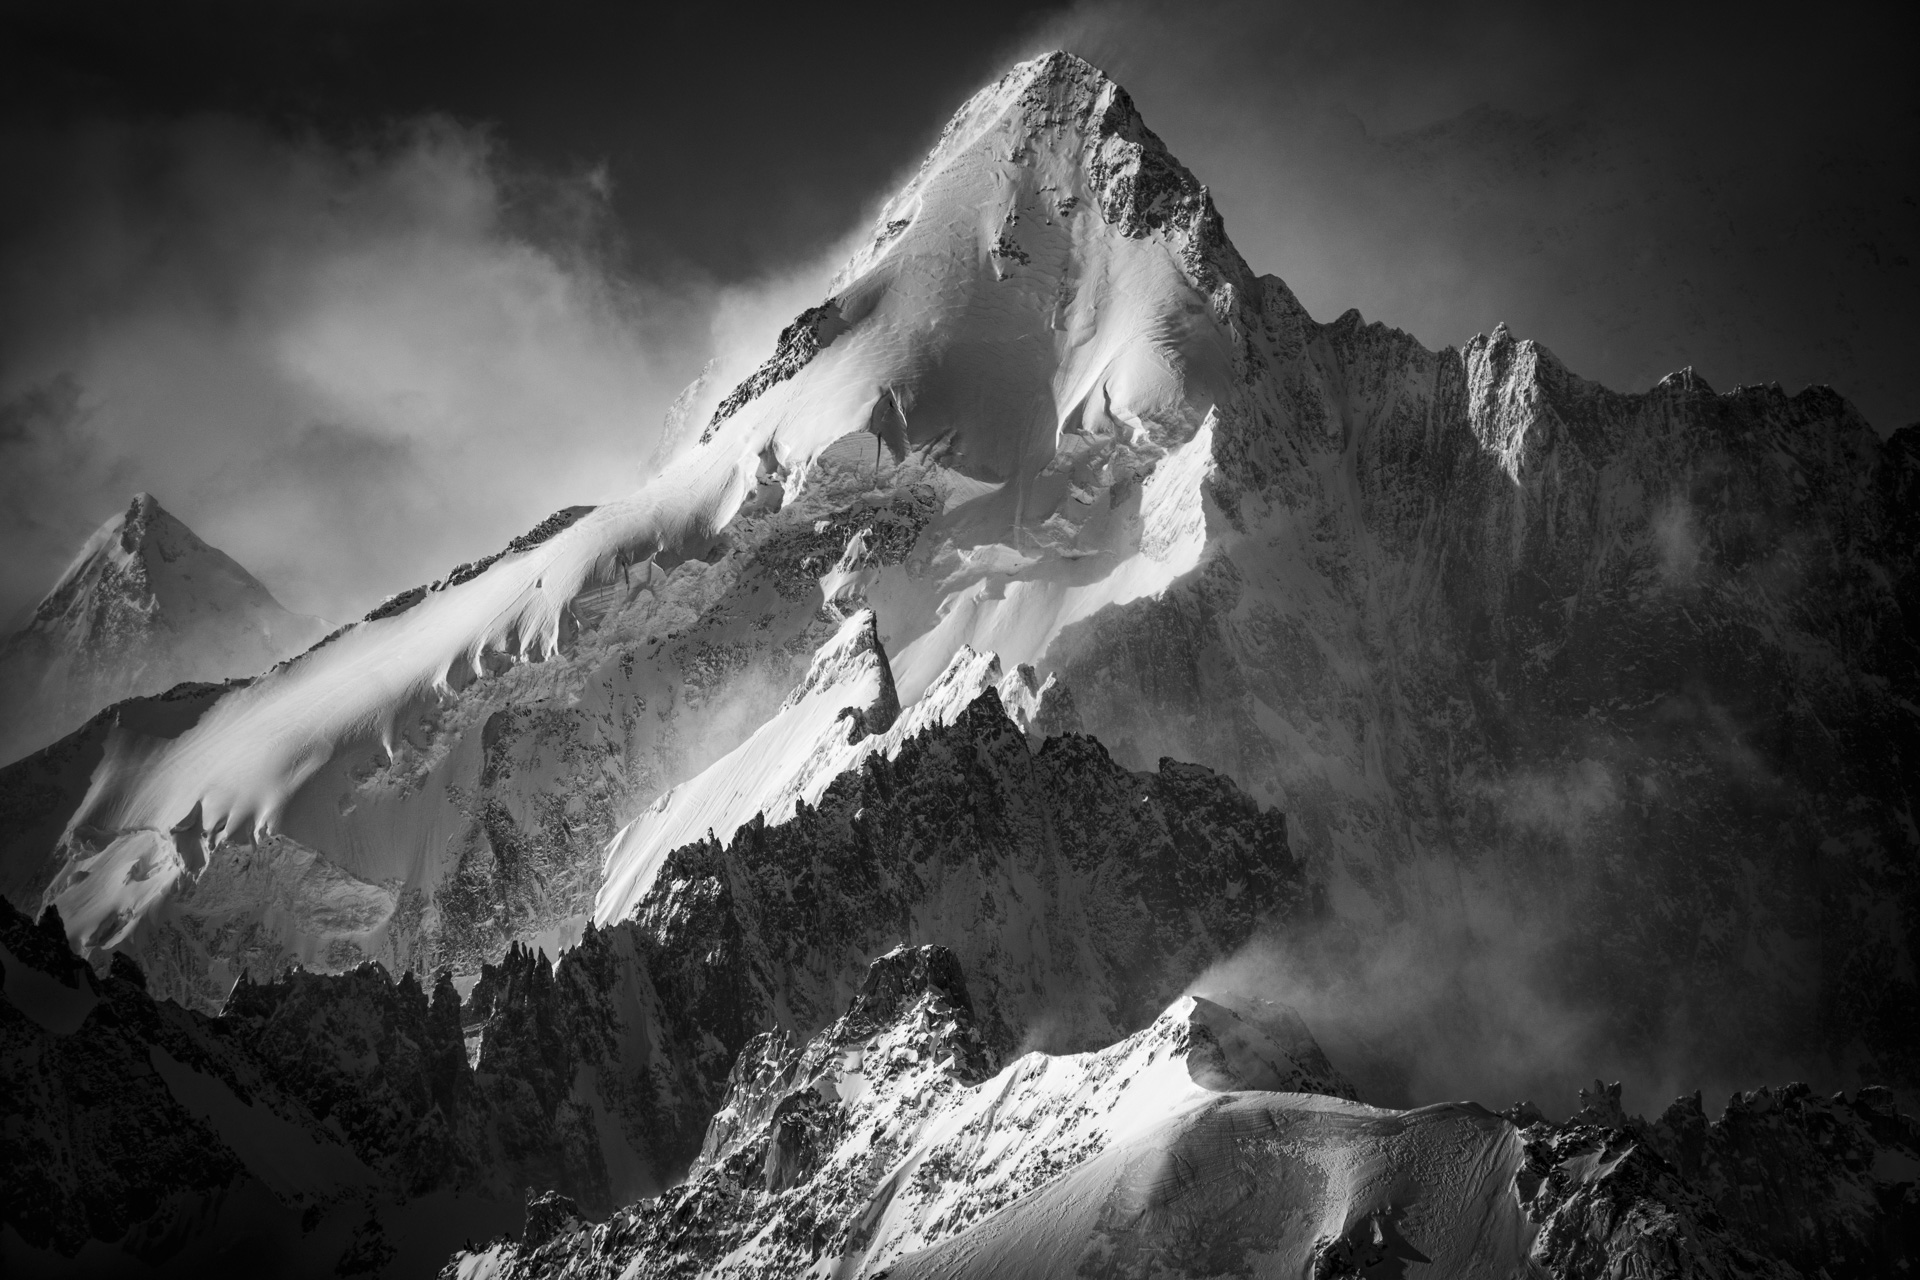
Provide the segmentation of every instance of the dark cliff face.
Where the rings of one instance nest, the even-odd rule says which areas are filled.
[[[1880,1276],[1906,1273],[1920,1238],[1920,1200],[1913,1178],[1920,1141],[1920,1125],[1896,1106],[1888,1090],[1869,1088],[1820,1100],[1801,1084],[1734,1094],[1719,1119],[1708,1120],[1698,1094],[1678,1099],[1652,1123],[1621,1112],[1618,1087],[1596,1084],[1579,1112],[1561,1125],[1509,1112],[1524,1128],[1526,1161],[1515,1179],[1515,1191],[1542,1230],[1535,1252],[1560,1276],[1727,1274],[1741,1276]]]
[[[275,1274],[320,1275],[410,1265],[416,1270],[470,1236],[518,1219],[523,1176],[560,1177],[592,1189],[591,1177],[567,1165],[563,1136],[554,1130],[538,1151],[510,1149],[502,1133],[539,1127],[466,1065],[457,995],[444,979],[429,1000],[409,973],[396,983],[376,965],[329,977],[294,971],[271,983],[240,982],[224,1016],[213,1018],[152,997],[139,966],[118,954],[103,977],[67,950],[56,912],[33,924],[9,904],[0,904],[0,945],[6,951],[6,999],[0,1002],[0,1089],[8,1146],[4,1208],[9,1264],[28,1274],[202,1274],[237,1256]]]
[[[891,760],[876,757],[779,827],[752,823],[725,850],[708,842],[673,853],[657,880],[663,887],[635,915],[635,923],[658,939],[696,935],[749,950],[753,978],[765,986],[765,1001],[801,1029],[825,1024],[859,978],[844,957],[871,954],[895,943],[944,945],[959,955],[983,1001],[996,1046],[1007,1050],[1047,1019],[1059,1019],[1058,1045],[1072,1049],[1107,1042],[1149,1018],[1206,964],[1231,952],[1263,922],[1278,924],[1314,909],[1313,888],[1288,849],[1285,818],[1256,805],[1228,780],[1201,768],[1164,761],[1158,773],[1137,774],[1117,766],[1095,740],[1076,735],[1050,738],[1035,752],[989,691],[948,727],[923,734]],[[673,1004],[698,1007],[702,998],[689,991]]]
[[[390,1225],[405,1223],[405,1204],[452,1192],[487,1205],[531,1187],[557,1193],[593,1216],[671,1184],[696,1157],[746,1048],[769,1032],[804,1042],[858,995],[853,1021],[884,1022],[920,979],[867,961],[899,943],[949,946],[931,978],[967,1016],[975,1068],[1046,1036],[1075,1048],[1102,1045],[1149,1021],[1194,975],[1252,935],[1315,909],[1313,889],[1288,851],[1285,821],[1209,770],[1167,762],[1154,774],[1121,770],[1095,741],[1070,734],[1033,747],[988,691],[961,715],[830,786],[820,805],[775,828],[756,822],[725,847],[711,842],[678,850],[632,919],[587,935],[556,962],[517,945],[484,970],[464,1006],[444,972],[428,992],[409,971],[395,981],[377,964],[330,976],[293,970],[267,983],[241,978],[217,1019],[154,1000],[136,966],[121,957],[103,980],[69,951],[54,914],[40,927],[6,904],[3,938],[12,955],[72,993],[73,1027],[47,1028],[6,1005],[9,1085],[24,1114],[74,1116],[70,1130],[47,1134],[15,1170],[23,1180],[11,1221],[31,1247],[70,1251],[86,1240],[116,1241],[152,1217],[157,1197],[220,1195],[249,1180],[265,1182],[300,1214],[336,1214],[349,1199],[378,1200]],[[307,1183],[280,1183],[243,1138],[185,1116],[167,1079],[136,1067],[159,1045],[209,1078],[220,1107],[264,1108],[326,1155]],[[977,1015],[960,974],[969,966],[984,999]],[[133,1082],[95,1090],[84,1083],[105,1074]],[[119,1168],[98,1183],[72,1168]],[[357,1231],[362,1253],[379,1233]]]
[[[1264,928],[1280,928],[1319,909],[1313,887],[1287,848],[1285,820],[1210,771],[1169,761],[1145,775],[1119,768],[1096,741],[1075,735],[1047,739],[1036,752],[989,690],[952,723],[913,738],[892,761],[876,756],[782,825],[749,824],[725,847],[711,840],[674,851],[630,920],[588,933],[555,967],[553,983],[568,1078],[592,1077],[590,1105],[617,1127],[641,1170],[617,1180],[616,1199],[670,1184],[695,1156],[741,1050],[769,1029],[804,1039],[833,1020],[865,979],[868,958],[897,946],[939,945],[954,953],[980,1003],[979,1026],[990,1051],[1006,1055],[1021,1044],[1097,1048],[1145,1024],[1193,978]],[[484,1073],[493,1031],[480,1050]]]
[[[902,948],[875,960],[840,1017],[803,1043],[778,1029],[753,1038],[739,1055],[696,1162],[680,1185],[595,1223],[565,1196],[532,1197],[524,1236],[457,1256],[442,1273],[569,1277],[661,1276],[941,1275],[1058,1274],[1035,1265],[1042,1248],[1078,1249],[1073,1202],[1107,1202],[1108,1236],[1083,1255],[1117,1274],[1269,1275],[1281,1253],[1304,1253],[1313,1277],[1395,1274],[1410,1262],[1433,1262],[1455,1236],[1511,1236],[1519,1268],[1567,1280],[1609,1277],[1869,1277],[1905,1273],[1920,1229],[1920,1127],[1881,1089],[1819,1100],[1802,1085],[1737,1094],[1713,1121],[1693,1094],[1651,1122],[1621,1112],[1618,1084],[1582,1093],[1582,1110],[1558,1124],[1523,1104],[1499,1118],[1470,1105],[1391,1113],[1249,1083],[1251,1026],[1210,1002],[1181,1002],[1146,1031],[1082,1059],[1002,1061],[990,1050],[959,962],[945,947]],[[1174,1129],[1175,1148],[1149,1159],[1147,1186],[1087,1182],[1109,1151],[1124,1151],[1126,1128],[1083,1127],[1169,1054],[1212,1103],[1161,1102],[1170,1115],[1198,1116],[1202,1140]],[[1244,1205],[1264,1193],[1263,1166],[1314,1148],[1315,1175],[1249,1220]],[[1413,1210],[1427,1192],[1486,1178],[1486,1195],[1472,1223]],[[1438,1167],[1414,1153],[1414,1125],[1450,1120],[1456,1130]],[[1383,1167],[1353,1160],[1370,1126],[1395,1133]],[[1383,1180],[1396,1188],[1382,1209],[1365,1209],[1365,1186]],[[1028,1205],[1039,1205],[1041,1239],[1019,1225]],[[1309,1036],[1291,1044],[1305,1060],[1320,1060]],[[1312,1123],[1330,1110],[1340,1118],[1330,1129]]]
[[[428,1270],[464,1239],[518,1226],[524,1187],[556,1188],[603,1214],[612,1204],[604,1158],[588,1111],[571,1098],[571,1064],[551,967],[545,957],[516,949],[496,970],[486,1009],[472,1010],[486,1040],[476,1066],[467,1062],[461,1002],[445,973],[428,996],[410,972],[395,981],[377,964],[331,976],[292,971],[270,982],[239,981],[219,1018],[154,1000],[137,965],[118,954],[104,978],[68,950],[53,911],[36,926],[9,905],[0,905],[0,945],[6,949],[6,999],[0,1002],[0,1081],[8,1143],[4,1221],[29,1251],[16,1261],[34,1271],[203,1273],[209,1256],[251,1250],[269,1270],[303,1273]]]
[[[1223,388],[1212,491],[1227,523],[1200,570],[1160,598],[1098,614],[1063,633],[1049,656],[1075,693],[1087,725],[1130,763],[1156,750],[1210,763],[1287,808],[1299,847],[1326,876],[1362,885],[1390,917],[1457,919],[1471,900],[1513,920],[1552,919],[1554,940],[1528,971],[1596,1027],[1594,1044],[1681,1058],[1698,1073],[1732,1077],[1763,1055],[1838,1080],[1920,1081],[1920,992],[1910,960],[1920,942],[1920,845],[1910,822],[1920,738],[1912,430],[1885,441],[1836,393],[1749,386],[1719,395],[1688,371],[1634,396],[1573,376],[1541,347],[1504,331],[1437,353],[1355,314],[1315,325],[1271,278],[1243,305],[1235,380]],[[1422,904],[1436,866],[1468,886],[1457,899]]]

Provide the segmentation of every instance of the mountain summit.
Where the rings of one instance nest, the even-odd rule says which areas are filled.
[[[733,389],[690,392],[688,444],[637,494],[545,524],[501,553],[416,589],[163,734],[115,724],[90,775],[40,803],[51,843],[18,856],[62,868],[42,889],[78,946],[138,953],[157,989],[214,1009],[242,966],[447,965],[471,975],[516,941],[558,947],[626,908],[679,836],[764,794],[796,807],[828,782],[768,756],[788,723],[811,757],[871,768],[886,755],[833,740],[787,696],[849,618],[890,673],[903,721],[964,652],[1068,688],[1081,725],[1134,770],[1168,758],[1205,764],[1280,809],[1328,909],[1327,927],[1276,939],[1294,973],[1379,986],[1403,1007],[1406,1039],[1450,1043],[1382,1065],[1406,1090],[1456,1089],[1433,1065],[1474,1060],[1502,1092],[1538,1083],[1527,1055],[1487,1059],[1479,1045],[1573,1026],[1582,1046],[1725,1078],[1761,1054],[1811,1073],[1920,1085],[1919,889],[1909,761],[1920,757],[1914,530],[1900,508],[1920,460],[1914,430],[1884,441],[1832,390],[1712,389],[1688,371],[1631,395],[1586,382],[1504,326],[1440,352],[1352,312],[1322,324],[1235,252],[1205,187],[1167,152],[1120,87],[1080,58],[1055,53],[1023,64],[967,101],[820,302],[789,324],[764,364]]]
[[[6,639],[0,655],[0,758],[7,761],[64,735],[100,709],[128,697],[158,693],[178,683],[254,675],[318,638],[327,627],[321,620],[288,612],[240,563],[206,543],[144,492],[93,534],[20,632]]]

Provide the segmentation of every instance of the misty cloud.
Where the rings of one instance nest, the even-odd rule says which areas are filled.
[[[1198,995],[1247,995],[1282,1001],[1296,1009],[1336,1065],[1351,1077],[1369,1103],[1405,1107],[1458,1098],[1496,1107],[1525,1099],[1558,1118],[1576,1109],[1577,1092],[1598,1077],[1624,1082],[1628,1109],[1653,1112],[1696,1088],[1717,1099],[1762,1079],[1802,1079],[1827,1089],[1846,1077],[1840,1063],[1777,1057],[1756,1033],[1755,1043],[1730,1046],[1713,1033],[1715,995],[1677,973],[1646,994],[1643,1026],[1627,1036],[1619,1019],[1619,995],[1593,963],[1595,942],[1582,889],[1569,887],[1556,897],[1542,885],[1502,884],[1451,857],[1426,857],[1406,869],[1405,882],[1421,887],[1398,918],[1369,924],[1361,934],[1350,923],[1301,924],[1263,935],[1198,977],[1187,990]],[[1591,868],[1575,864],[1554,869],[1583,885]],[[1785,1003],[1800,1006],[1809,993],[1793,992]],[[1725,944],[1708,931],[1702,945]]]
[[[1682,585],[1692,582],[1701,566],[1706,548],[1696,524],[1691,506],[1682,499],[1674,496],[1659,506],[1652,515],[1650,530],[1661,576],[1669,585]]]
[[[1551,832],[1571,844],[1579,841],[1595,819],[1611,814],[1621,802],[1614,774],[1602,760],[1581,759],[1556,770],[1519,770],[1504,780],[1497,793],[1505,821],[1518,828]]]
[[[15,616],[45,588],[92,527],[142,487],[263,578],[290,607],[339,620],[491,549],[559,507],[616,498],[638,487],[667,403],[723,344],[722,367],[743,366],[789,316],[787,299],[818,291],[826,268],[722,291],[695,278],[641,287],[620,274],[605,169],[557,174],[521,170],[480,131],[442,118],[418,120],[356,145],[284,135],[232,118],[206,116],[168,123],[95,123],[61,132],[0,137],[0,151],[30,196],[12,213],[0,265],[0,448],[7,462],[7,544],[17,550],[0,585],[0,608]]]

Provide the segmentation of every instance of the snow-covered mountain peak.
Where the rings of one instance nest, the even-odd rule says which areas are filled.
[[[241,565],[203,540],[144,491],[96,529],[33,612],[26,626],[0,648],[0,760],[55,740],[109,704],[131,696],[158,693],[178,683],[254,675],[318,637],[327,626],[322,620],[290,613]]]
[[[847,290],[925,206],[925,197],[961,176],[989,191],[981,169],[996,165],[1013,189],[1053,195],[1052,215],[1067,216],[1089,195],[1105,221],[1132,239],[1162,232],[1176,243],[1204,291],[1221,282],[1244,283],[1248,269],[1225,239],[1206,188],[1171,153],[1141,117],[1126,90],[1093,65],[1073,54],[1057,50],[1019,64],[975,95],[952,117],[915,179],[882,210],[872,243],[843,268],[830,290],[836,297]],[[1018,209],[1008,208],[991,252],[1019,261]]]
[[[60,629],[69,641],[108,643],[141,620],[153,616],[178,630],[190,626],[198,614],[251,609],[283,611],[264,586],[233,559],[202,540],[146,492],[135,494],[128,507],[101,524],[34,612],[30,629]]]

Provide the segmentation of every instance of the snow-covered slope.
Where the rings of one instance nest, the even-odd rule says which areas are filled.
[[[288,612],[240,565],[202,540],[143,492],[93,534],[23,628],[0,644],[0,762],[10,762],[66,735],[100,709],[129,697],[159,693],[180,683],[253,676],[318,639],[327,628],[321,620]]]
[[[1062,1058],[1027,1053],[997,1073],[957,959],[942,947],[896,949],[874,961],[845,1015],[803,1045],[778,1030],[758,1038],[744,1049],[687,1183],[614,1219],[621,1246],[596,1262],[610,1271],[721,1276],[872,1273],[930,1241],[944,1238],[1112,1146],[1120,1145],[1227,1090],[1251,1088],[1352,1092],[1285,1007],[1247,1008],[1247,1018],[1210,1000],[1183,997],[1142,1032],[1102,1051]],[[515,1251],[510,1245],[464,1263],[475,1276],[500,1273]],[[699,1233],[676,1231],[671,1224],[691,1213],[711,1225]]]
[[[877,752],[889,759],[929,728],[951,724],[987,690],[994,689],[1001,706],[1020,728],[1072,728],[1070,717],[1049,705],[1053,684],[1037,685],[1031,666],[1003,674],[997,657],[962,646],[939,676],[905,714],[901,714],[892,671],[871,609],[854,613],[814,659],[806,675],[777,713],[744,743],[682,786],[671,789],[611,841],[593,915],[602,927],[628,917],[651,887],[663,860],[676,849],[710,837],[729,844],[740,827],[757,818],[772,826],[790,821],[801,804],[818,805],[829,785]]]
[[[778,1277],[1231,1276],[1790,1276],[1892,1273],[1904,1258],[1920,1129],[1879,1090],[1818,1102],[1801,1086],[1735,1096],[1720,1120],[1708,1122],[1697,1096],[1680,1100],[1651,1125],[1620,1111],[1618,1086],[1595,1088],[1578,1114],[1557,1126],[1519,1108],[1503,1117],[1466,1102],[1395,1111],[1355,1103],[1291,1011],[1182,997],[1142,1031],[1095,1052],[1059,1057],[1030,1052],[994,1071],[960,965],[941,947],[922,947],[878,957],[844,1015],[803,1045],[771,1032],[746,1047],[686,1183],[596,1224],[559,1195],[535,1199],[525,1235],[454,1255],[441,1274],[465,1280],[601,1279],[622,1276]]]
[[[1913,431],[1884,442],[1831,391],[1712,390],[1685,372],[1638,396],[1587,384],[1503,328],[1440,353],[1352,314],[1322,325],[1235,253],[1202,184],[1167,153],[1118,86],[1078,58],[1052,54],[1023,64],[967,102],[820,304],[794,320],[763,367],[732,391],[693,394],[697,437],[646,488],[457,571],[160,734],[132,722],[104,727],[86,778],[35,809],[58,833],[20,854],[83,945],[137,950],[161,987],[213,1005],[241,966],[451,963],[470,975],[514,938],[559,942],[628,908],[673,839],[802,800],[826,775],[816,718],[872,702],[790,695],[815,651],[862,607],[888,650],[904,719],[965,648],[1065,681],[1083,722],[1129,767],[1172,756],[1224,771],[1288,813],[1361,960],[1383,930],[1490,910],[1499,923],[1552,920],[1528,973],[1607,1045],[1646,1046],[1678,1027],[1700,1069],[1735,1069],[1748,1053],[1920,1081],[1912,1018],[1920,856],[1907,762],[1919,756],[1914,529],[1903,512],[1920,456]]]

